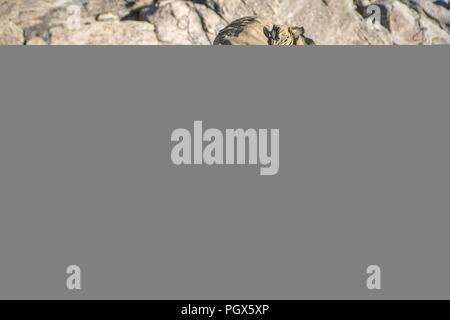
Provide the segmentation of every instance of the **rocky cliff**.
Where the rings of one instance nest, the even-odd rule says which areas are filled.
[[[450,3],[446,0],[134,0],[0,0],[0,44],[198,44],[207,45],[212,43],[217,32],[234,19],[250,15],[264,15],[279,23],[304,26],[308,37],[313,38],[317,44],[450,44]],[[377,26],[367,22],[368,8],[374,4],[378,5],[381,13],[381,24]]]

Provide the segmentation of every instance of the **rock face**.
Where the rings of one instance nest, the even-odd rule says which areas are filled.
[[[35,42],[30,40],[38,38],[49,44],[197,44],[206,45],[211,44],[220,30],[234,20],[245,16],[256,15],[266,16],[276,23],[295,26],[304,26],[307,36],[320,44],[450,44],[450,4],[448,0],[244,0],[0,0],[0,44]],[[372,5],[377,5],[381,14],[381,24],[374,25],[370,20]]]
[[[51,39],[51,43],[57,45],[85,45],[89,44],[104,45],[153,45],[158,44],[154,31],[154,26],[148,23],[143,23],[132,21],[119,22],[115,21],[108,22],[94,22],[90,24],[80,26],[80,27],[72,30],[62,27],[55,27],[50,30]]]
[[[12,22],[7,20],[0,20],[0,45],[20,45],[24,43],[23,30],[16,25]]]

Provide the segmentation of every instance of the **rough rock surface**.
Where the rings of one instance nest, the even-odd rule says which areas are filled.
[[[0,19],[0,45],[20,45],[24,43],[23,31],[22,29],[12,22],[8,20],[4,20]]]
[[[32,38],[26,41],[26,45],[33,45],[37,46],[41,45],[45,45],[47,44],[43,39],[38,37],[33,37],[35,38]]]
[[[450,44],[450,0],[0,0],[0,43],[8,43],[14,38],[16,42],[25,43],[34,38],[39,38],[49,44],[211,44],[219,30],[235,19],[250,15],[264,15],[279,23],[304,26],[308,37],[313,38],[317,44]],[[377,27],[368,22],[367,10],[371,4],[378,4],[382,10],[382,24]],[[103,17],[118,17],[119,21],[115,18],[107,19]],[[18,35],[22,29],[22,38]]]
[[[155,36],[153,24],[132,21],[119,22],[115,21],[109,22],[94,22],[89,24],[83,25],[79,28],[71,30],[63,27],[53,27],[50,31],[51,43],[57,45],[83,45],[87,44],[108,45],[152,45],[159,44]]]

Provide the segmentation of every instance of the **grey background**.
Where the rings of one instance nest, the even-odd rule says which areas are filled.
[[[450,298],[450,238],[449,101],[449,47],[325,47],[303,48],[116,47],[0,48],[0,55],[0,298],[272,299],[346,298]],[[193,128],[193,120],[202,120],[205,128],[280,128],[280,172],[274,176],[260,176],[256,166],[174,166],[170,159],[170,133],[177,128]],[[82,269],[82,291],[73,292],[66,290],[66,266],[77,263]],[[366,266],[380,264],[382,272],[381,292],[366,290]]]

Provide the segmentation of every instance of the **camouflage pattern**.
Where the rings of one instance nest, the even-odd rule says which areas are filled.
[[[310,45],[314,44],[314,41],[304,36],[305,31],[303,27],[292,27],[276,25],[270,19],[263,17],[245,17],[234,21],[225,28],[221,30],[214,41],[214,45]]]

